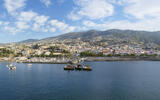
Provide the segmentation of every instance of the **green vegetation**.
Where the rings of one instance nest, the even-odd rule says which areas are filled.
[[[122,54],[124,55],[120,54],[109,54],[107,55],[106,56],[107,57],[155,57],[159,55],[155,54],[142,54],[138,56],[139,55],[133,54]],[[81,57],[105,57],[105,56],[105,54],[104,56],[102,52],[98,53],[86,51],[82,52],[80,54]]]
[[[117,57],[136,57],[136,54],[122,54],[124,55],[120,54],[113,54],[115,55],[111,54],[106,55],[109,57],[114,57],[112,56]]]
[[[37,44],[35,45],[34,46],[33,44],[32,49],[39,49],[39,45]]]
[[[57,52],[65,53],[69,53],[70,52],[63,49],[61,49],[57,46],[51,46],[48,48],[46,49],[52,53]]]
[[[85,51],[83,52],[81,52],[80,55],[82,57],[103,57],[104,56],[102,52],[97,53],[93,52]]]
[[[111,57],[113,56],[113,54],[109,54],[106,56]]]
[[[134,54],[127,54],[123,56],[127,57],[136,57],[138,55]]]
[[[141,54],[140,57],[155,57],[159,55],[156,54]]]
[[[10,55],[14,56],[14,52],[10,50],[8,50],[5,48],[1,49],[0,50],[0,57],[9,57]]]

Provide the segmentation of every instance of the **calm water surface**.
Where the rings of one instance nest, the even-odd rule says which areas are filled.
[[[6,63],[0,63],[0,100],[160,100],[160,62],[144,61],[136,61],[132,62],[85,62],[93,67],[93,71],[89,72],[79,71],[63,71],[63,64],[33,64],[31,68],[26,64],[17,64],[17,70],[15,71],[8,70],[6,67]]]

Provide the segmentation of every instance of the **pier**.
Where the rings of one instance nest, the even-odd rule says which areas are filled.
[[[92,68],[88,65],[87,64],[84,66],[80,65],[82,64],[78,64],[76,65],[68,65],[64,66],[64,70],[76,70],[83,71],[81,70],[86,71],[92,71]]]
[[[69,63],[76,64],[84,61],[84,58],[75,58],[77,59],[73,58],[61,57],[50,57],[52,58],[48,57],[43,57],[45,58],[39,57],[27,58],[23,58],[23,60],[20,56],[18,59],[18,56],[15,60],[16,62],[21,63],[42,63],[57,64],[68,64]]]

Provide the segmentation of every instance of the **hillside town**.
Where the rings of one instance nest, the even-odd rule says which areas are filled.
[[[96,42],[85,41],[77,40],[69,40],[59,41],[54,40],[54,41],[45,42],[41,41],[42,42],[21,43],[11,43],[3,45],[0,46],[0,54],[1,60],[6,60],[4,61],[11,60],[15,60],[19,62],[32,62],[51,63],[49,62],[56,63],[66,63],[71,61],[74,62],[74,61],[77,62],[86,59],[86,57],[154,57],[152,56],[157,57],[160,55],[160,51],[156,48],[149,48],[142,45],[144,44],[134,44],[136,45],[130,44],[115,44],[113,45],[107,44],[107,42],[100,43]]]

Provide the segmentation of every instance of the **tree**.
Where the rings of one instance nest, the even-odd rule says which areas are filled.
[[[32,48],[35,49],[39,49],[39,45],[37,44],[35,45],[33,45]]]
[[[113,54],[109,54],[106,56],[111,57],[113,56]]]

